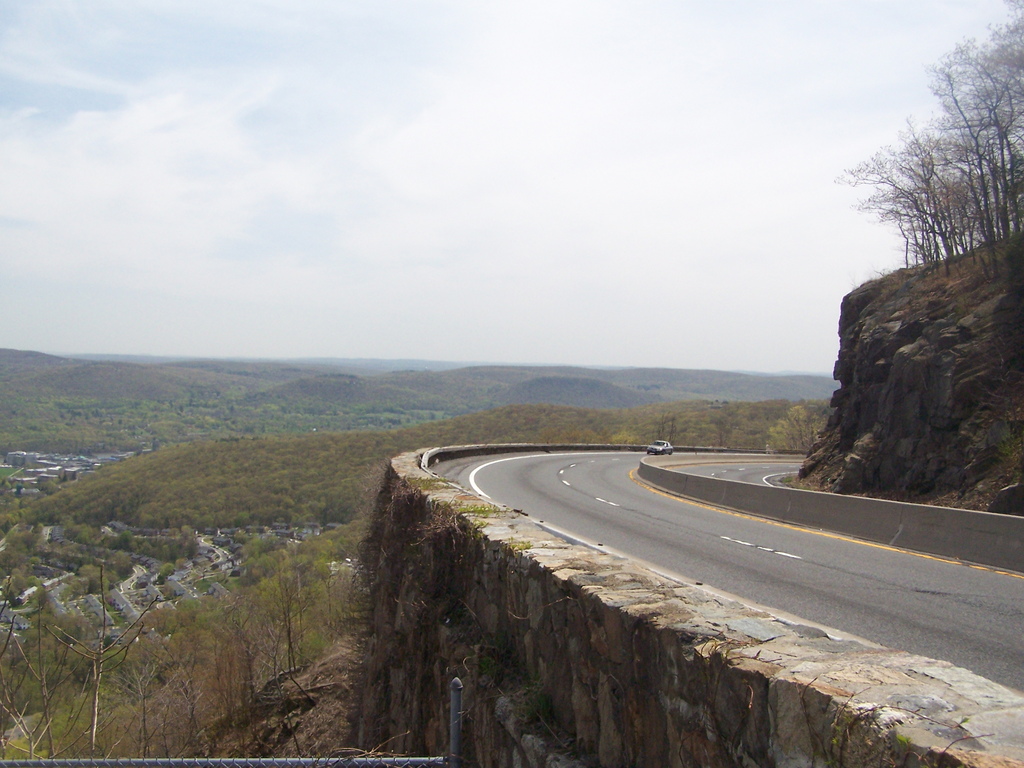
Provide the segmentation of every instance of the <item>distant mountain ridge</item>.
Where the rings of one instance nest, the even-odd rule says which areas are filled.
[[[628,408],[657,402],[657,397],[594,378],[579,376],[539,376],[511,386],[505,390],[502,397],[509,404],[547,404],[594,408]]]
[[[0,348],[0,380],[23,373],[36,371],[54,367],[75,364],[75,361],[70,359],[38,352],[7,349]]]
[[[76,360],[99,362],[128,362],[142,364],[166,364],[171,363],[191,365],[198,363],[219,364],[264,364],[339,369],[360,372],[364,375],[400,371],[447,370],[487,364],[480,362],[464,362],[417,359],[347,358],[290,358],[284,359],[262,358],[196,358],[180,356],[90,354],[75,354],[66,357]]]
[[[235,388],[266,389],[303,379],[344,375],[388,385],[389,396],[400,394],[393,387],[420,395],[431,392],[442,394],[454,388],[464,396],[472,392],[480,396],[518,385],[526,399],[517,400],[514,394],[494,399],[501,404],[536,402],[542,388],[558,401],[573,400],[572,389],[580,390],[582,380],[595,380],[644,395],[631,397],[635,404],[686,399],[710,399],[717,400],[820,399],[830,397],[836,386],[829,377],[809,374],[774,374],[667,368],[594,368],[566,366],[465,365],[435,361],[393,360],[395,367],[387,368],[383,360],[362,360],[375,374],[349,372],[360,361],[345,359],[301,362],[292,360],[272,361],[208,359],[155,358],[161,362],[132,362],[143,358],[128,356],[101,356],[63,357],[28,351],[0,349],[0,381],[12,381],[15,388],[24,376],[33,376],[32,384],[53,391],[97,397],[116,396],[136,388],[140,397],[173,395],[176,389],[201,386],[224,392]],[[612,401],[621,399],[623,394],[606,388]],[[410,363],[429,367],[414,369],[400,367]],[[538,382],[532,387],[520,386],[531,379]],[[589,388],[586,398],[593,399],[595,388]],[[555,402],[551,404],[580,404],[573,402]],[[59,368],[64,378],[53,374]],[[126,378],[133,382],[115,381]]]
[[[475,366],[421,370],[354,371],[350,366],[319,362],[228,360],[182,360],[142,363],[122,359],[84,360],[19,350],[0,350],[0,450],[35,449],[47,446],[80,449],[189,441],[198,438],[327,430],[388,429],[511,405],[544,404],[603,409],[623,408],[690,400],[722,401],[823,400],[831,396],[835,384],[825,376],[776,376],[717,371],[643,368],[586,368],[570,366]]]
[[[387,380],[400,379],[402,387],[415,390],[436,388],[431,381],[482,380],[512,386],[533,379],[594,379],[629,389],[660,393],[645,402],[696,398],[756,400],[781,398],[798,399],[828,397],[835,389],[835,383],[829,377],[810,374],[776,374],[684,369],[634,368],[589,368],[577,366],[515,366],[464,364],[437,360],[348,358],[320,358],[269,360],[225,358],[148,357],[141,355],[85,355],[63,356],[13,349],[0,349],[0,381],[26,374],[38,374],[58,368],[88,371],[96,377],[103,370],[112,376],[130,375],[143,369],[182,383],[189,381],[226,388],[240,385],[242,378],[256,380],[266,384],[287,382],[318,376],[346,375]],[[201,371],[193,378],[176,372]]]

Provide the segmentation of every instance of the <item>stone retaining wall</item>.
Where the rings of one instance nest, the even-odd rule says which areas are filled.
[[[363,556],[375,609],[360,743],[407,754],[441,754],[446,750],[448,683],[457,674],[465,683],[465,743],[468,766],[623,766],[1024,766],[1024,697],[945,662],[829,637],[820,630],[791,623],[660,576],[624,559],[568,543],[545,531],[525,515],[494,506],[427,473],[418,453],[393,458],[383,483]]]

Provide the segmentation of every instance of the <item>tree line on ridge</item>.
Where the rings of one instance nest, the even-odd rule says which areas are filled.
[[[880,149],[872,158],[847,171],[840,181],[875,188],[859,207],[895,227],[904,240],[906,266],[935,263],[977,250],[992,253],[995,245],[1021,232],[1024,219],[1021,200],[1024,193],[1024,0],[1006,0],[1014,15],[1007,23],[992,27],[987,41],[965,40],[931,68],[931,89],[938,101],[938,114],[924,126],[910,120],[897,145]]]

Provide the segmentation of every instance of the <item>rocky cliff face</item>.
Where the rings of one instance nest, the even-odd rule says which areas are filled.
[[[844,493],[861,493],[980,509],[1024,514],[1020,488],[1002,491],[1021,480],[1024,421],[1024,281],[1013,265],[1022,261],[1015,251],[989,262],[971,258],[935,268],[903,270],[864,284],[844,298],[839,322],[840,350],[833,377],[841,383],[831,402],[835,409],[827,427],[806,460],[800,475],[821,489]]]

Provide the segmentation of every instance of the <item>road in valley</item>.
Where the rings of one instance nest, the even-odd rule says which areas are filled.
[[[785,617],[794,616],[893,648],[948,661],[1018,690],[1024,690],[1024,575],[967,565],[718,509],[649,490],[630,477],[641,459],[637,453],[579,453],[480,457],[437,464],[434,471],[507,506],[522,510],[541,523],[591,544],[632,557],[665,574],[726,593]],[[781,471],[776,464],[763,471],[752,458],[745,481],[763,482],[761,477]],[[731,459],[725,477],[737,467]]]

